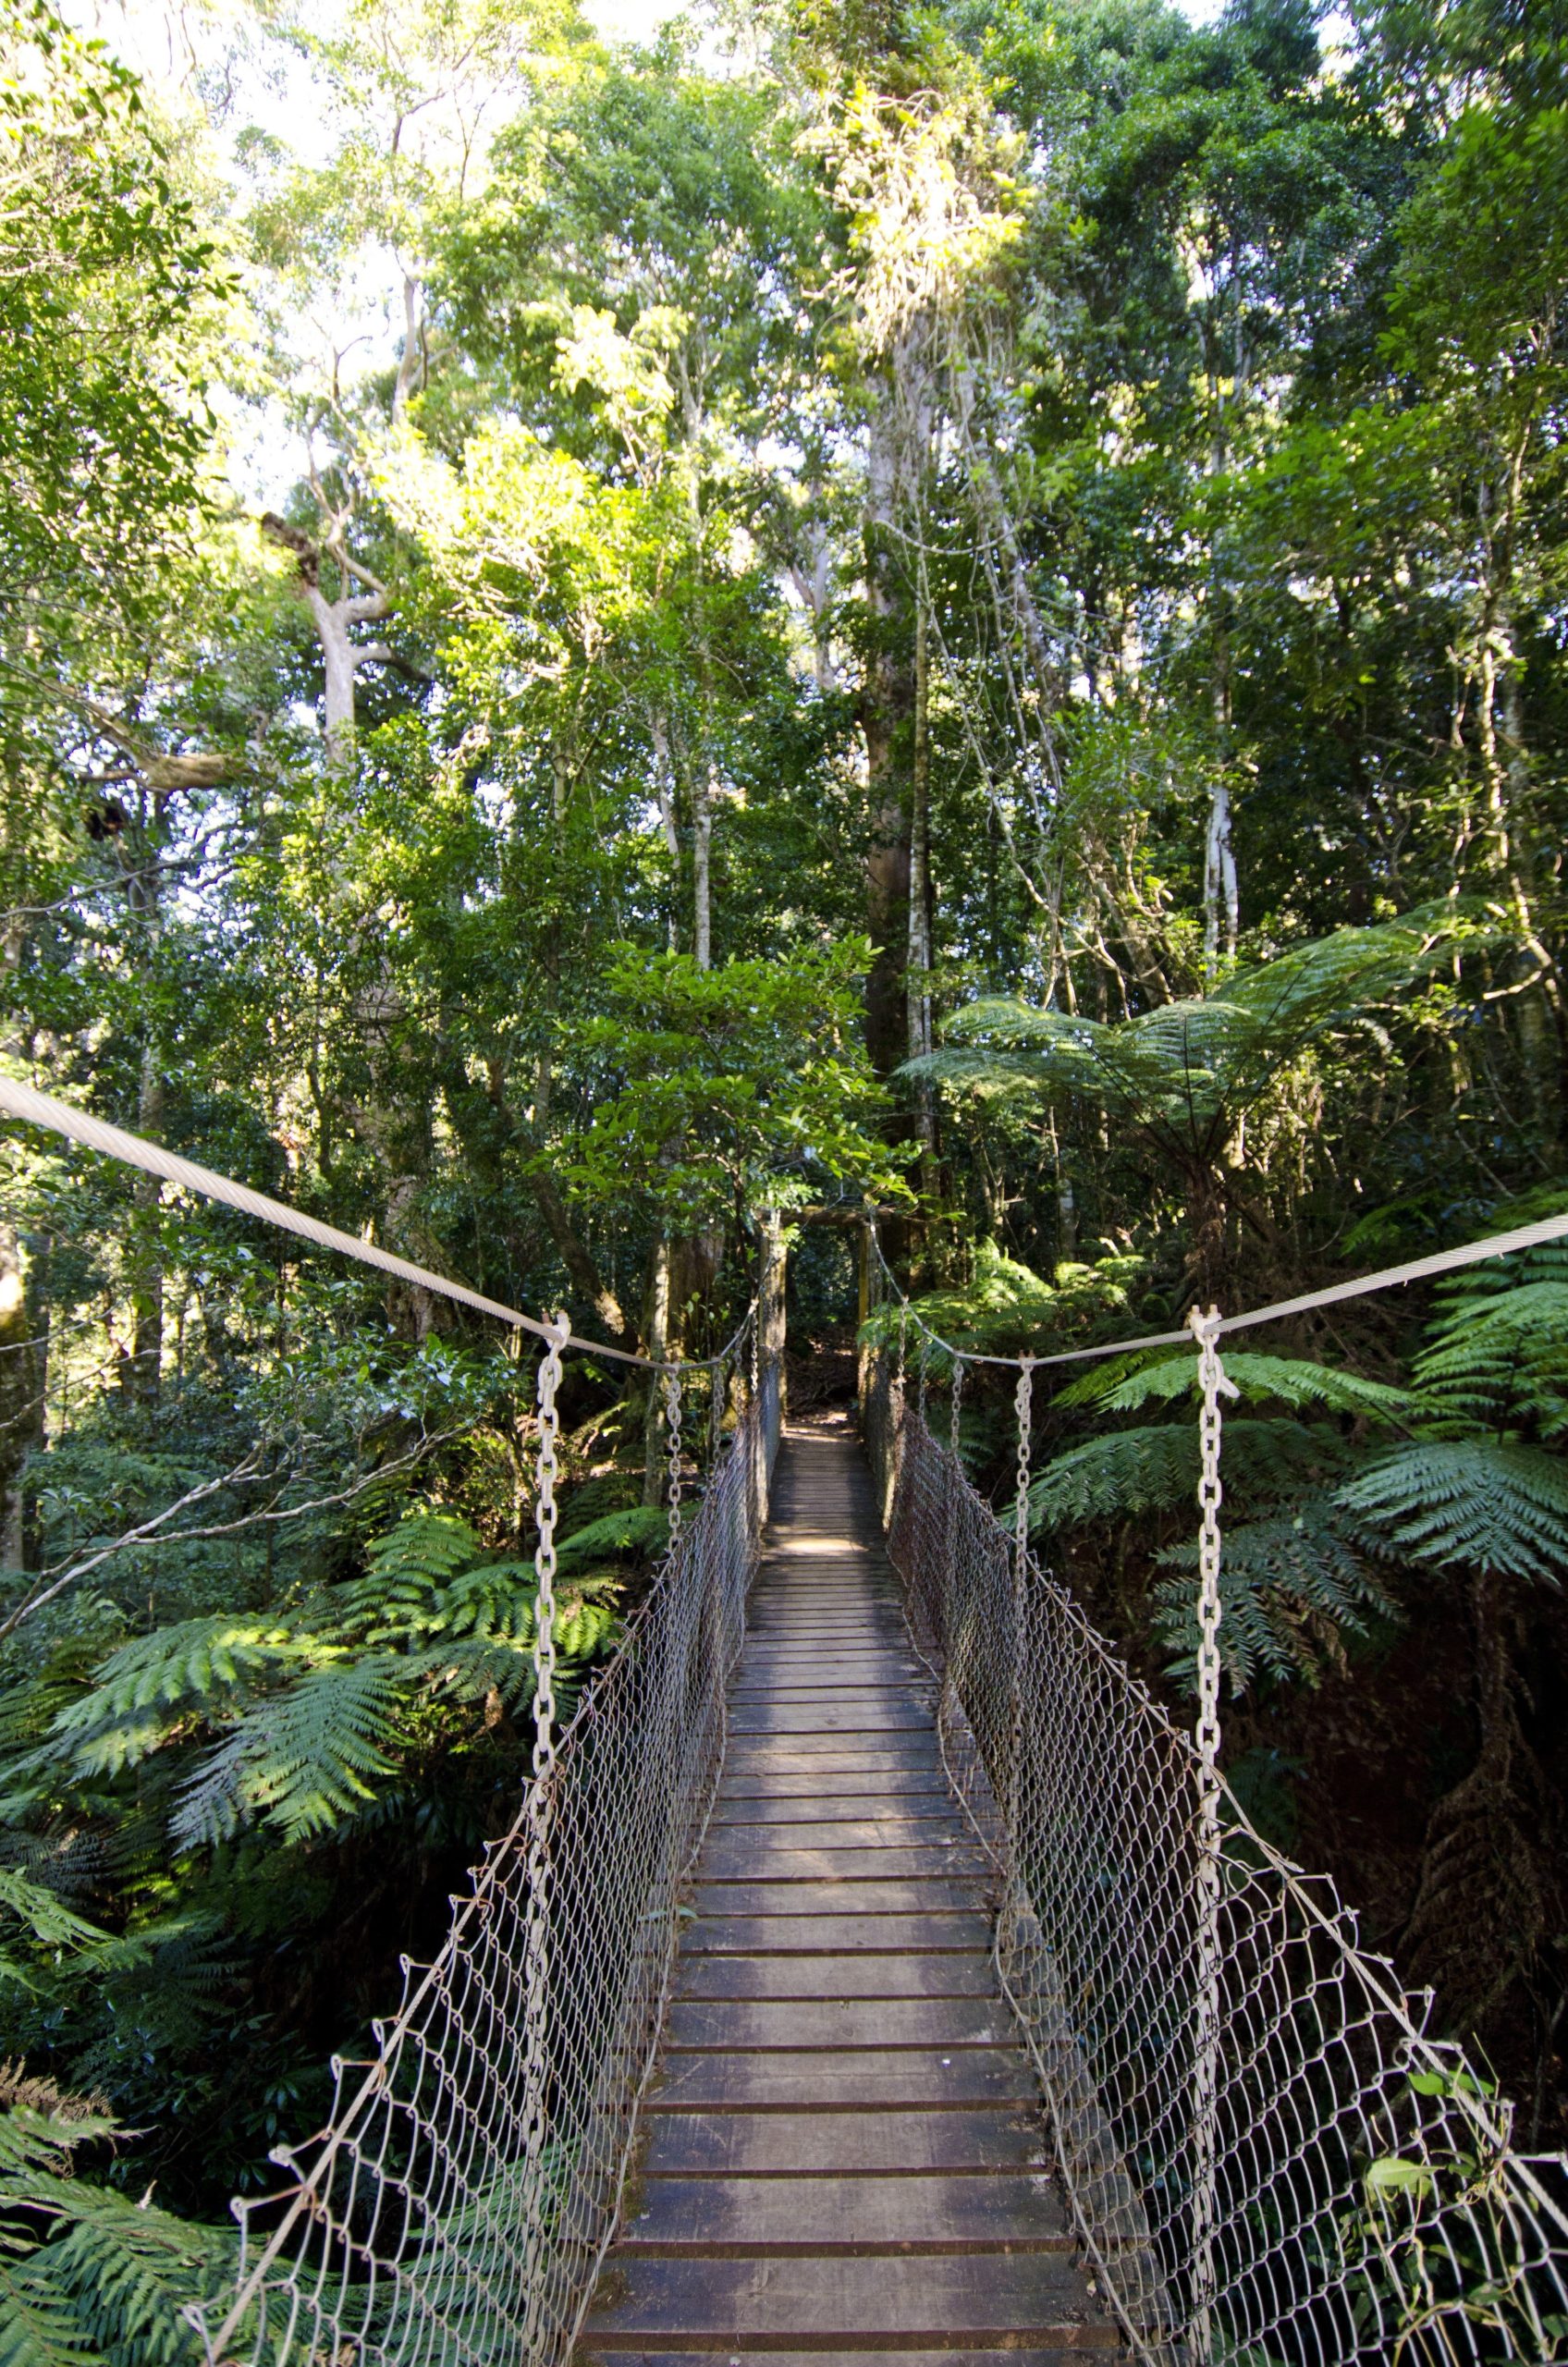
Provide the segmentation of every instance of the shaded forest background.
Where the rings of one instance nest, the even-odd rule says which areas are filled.
[[[1567,1205],[1562,858],[1568,807],[1568,23],[1525,0],[1240,0],[1202,30],[1160,0],[1022,0],[918,9],[815,0],[695,15],[644,48],[606,46],[564,0],[349,0],[328,17],[279,0],[171,22],[153,80],[42,6],[5,0],[0,35],[0,1057],[7,1071],[522,1308],[559,1305],[608,1345],[704,1356],[745,1306],[764,1226],[786,1226],[796,1402],[852,1369],[855,1214],[870,1200],[908,1283],[961,1345],[1041,1354],[1284,1295]],[[21,2167],[0,2162],[24,2245],[46,2234],[84,2292],[114,2244],[141,2244],[135,2344],[186,2356],[167,2296],[224,2267],[223,2202],[325,2110],[327,2059],[395,1995],[398,1951],[432,1952],[463,1868],[514,1813],[533,1618],[532,1378],[481,1325],[16,1128],[0,1144],[0,2051]],[[1258,1825],[1365,1908],[1364,1931],[1507,2085],[1530,2143],[1562,2141],[1568,1788],[1568,1253],[1550,1252],[1260,1334],[1238,1358],[1228,1490],[1226,1769]],[[1042,1550],[1158,1691],[1188,1715],[1195,1433],[1191,1357],[1124,1359],[1036,1408],[1032,1512]],[[570,1379],[566,1651],[574,1686],[611,1645],[664,1537],[658,1434],[644,1392],[589,1360]],[[964,1459],[998,1506],[1011,1500],[1011,1394],[965,1392]]]

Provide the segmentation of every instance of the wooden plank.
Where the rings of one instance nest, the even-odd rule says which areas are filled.
[[[967,2045],[1011,2046],[1017,2043],[1017,2027],[1001,1998],[855,2000],[713,2001],[678,1999],[671,2004],[666,2024],[666,2045],[674,2051],[920,2047],[944,2051]]]
[[[821,2349],[872,2335],[884,2343],[915,2336],[934,2347],[998,2343],[1023,2334],[1099,2349],[1117,2348],[1116,2331],[1107,2320],[1092,2317],[1074,2265],[1058,2255],[1047,2253],[1000,2259],[948,2256],[896,2259],[827,2257],[756,2261],[640,2261],[629,2294],[594,2315],[586,2334],[590,2344],[609,2349],[618,2336],[718,2334],[728,2337],[790,2336]]]
[[[913,2347],[897,2350],[836,2348],[832,2352],[780,2349],[771,2339],[765,2349],[747,2345],[738,2353],[727,2340],[716,2338],[706,2350],[672,2350],[662,2342],[657,2351],[619,2342],[613,2353],[599,2351],[586,2339],[573,2355],[582,2367],[598,2367],[599,2361],[614,2356],[617,2367],[715,2367],[717,2354],[722,2367],[753,2367],[753,2362],[766,2361],[766,2367],[830,2367],[830,2362],[853,2362],[853,2367],[1061,2367],[1083,2355],[1083,2345],[1074,2337],[1044,2349],[1032,2341],[1021,2346],[1012,2342],[1004,2349],[969,2346],[934,2350]]]
[[[1026,2172],[986,2177],[925,2175],[802,2179],[761,2177],[719,2183],[706,2178],[651,2177],[642,2187],[636,2218],[628,2224],[623,2240],[627,2257],[844,2255],[1070,2250],[1073,2241],[1052,2182],[1046,2174]]]
[[[937,2112],[891,2110],[874,2114],[780,2112],[720,2114],[672,2111],[650,2116],[643,2174],[734,2178],[760,2175],[818,2178],[864,2175],[978,2175],[1047,2167],[1047,2151],[1039,2119],[1010,2105]]]
[[[762,1880],[699,1881],[693,1885],[692,1901],[699,1914],[771,1915],[787,1919],[862,1915],[917,1915],[961,1910],[977,1906],[986,1890],[983,1877],[945,1877],[905,1882],[890,1880],[771,1883]]]
[[[831,2049],[794,2052],[668,2054],[663,2057],[663,2081],[649,2090],[643,2109],[652,2112],[701,2109],[718,2112],[774,2109],[850,2112],[922,2109],[933,2113],[973,2104],[1026,2104],[1035,2093],[1032,2069],[1021,2049],[1012,2042],[1005,2046],[956,2048],[944,2054],[933,2049]]]
[[[897,1808],[901,1801],[938,1799],[951,1807],[951,1794],[944,1772],[917,1779],[913,1770],[903,1772],[894,1794],[888,1790],[888,1772],[879,1758],[876,1761],[834,1771],[803,1772],[799,1770],[736,1769],[727,1773],[717,1795],[718,1804],[832,1800],[842,1803],[854,1800]]]
[[[968,1953],[851,1953],[701,1956],[683,1951],[677,1966],[677,1997],[721,1999],[964,1997],[994,1997],[995,1975],[988,1953],[977,1948]]]
[[[765,1827],[763,1841],[753,1836],[710,1838],[698,1869],[700,1880],[833,1881],[986,1878],[989,1862],[966,1836],[944,1829],[935,1840],[885,1836],[857,1846],[793,1847],[775,1839]]]
[[[826,1950],[850,1952],[902,1950],[922,1954],[990,1949],[990,1919],[977,1910],[915,1915],[876,1913],[812,1917],[708,1912],[683,1927],[682,1950],[692,1954],[777,1953],[817,1955]]]
[[[880,1813],[867,1817],[865,1800],[836,1803],[798,1799],[782,1802],[735,1802],[734,1809],[793,1809],[797,1814],[715,1815],[709,1824],[707,1847],[775,1846],[787,1848],[858,1848],[917,1845],[934,1847],[955,1828],[949,1804],[934,1798],[921,1814],[919,1802],[888,1806]]]

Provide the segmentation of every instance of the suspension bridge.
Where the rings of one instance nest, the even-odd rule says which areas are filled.
[[[1568,2357],[1568,2165],[1518,2149],[1509,2109],[1359,1937],[1352,1913],[1255,1832],[1219,1773],[1218,1624],[1225,1333],[1568,1233],[1561,1218],[1313,1295],[1111,1349],[1196,1341],[1202,1392],[1197,1731],[1180,1731],[1032,1553],[1026,1526],[1033,1382],[1047,1357],[1012,1362],[1019,1463],[1011,1524],[974,1493],[956,1450],[963,1370],[976,1359],[927,1333],[864,1230],[863,1349],[856,1422],[784,1423],[778,1264],[696,1396],[691,1367],[656,1366],[669,1453],[671,1544],[616,1654],[558,1731],[553,1691],[557,1393],[570,1328],[505,1307],[6,1079],[0,1108],[539,1336],[535,1747],[516,1823],[477,1870],[434,1964],[406,1966],[404,1994],[364,2062],[337,2062],[334,2109],[314,2137],[276,2150],[280,2190],[239,2203],[241,2268],[226,2307],[191,2309],[211,2360],[227,2367],[558,2367],[591,2361],[1035,2361],[1086,2353],[1163,2367],[1308,2367],[1308,2362],[1543,2361]],[[701,1500],[684,1514],[682,1425],[704,1401],[715,1433]],[[928,1398],[942,1371],[948,1436]]]

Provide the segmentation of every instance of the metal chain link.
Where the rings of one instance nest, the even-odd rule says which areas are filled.
[[[527,2339],[532,2352],[544,2283],[539,2271],[545,2214],[541,2189],[548,2126],[551,1877],[550,1838],[555,1809],[556,1543],[558,1417],[557,1399],[562,1370],[561,1351],[570,1334],[570,1318],[562,1311],[549,1326],[548,1344],[538,1367],[539,1439],[536,1464],[536,1592],[533,1652],[534,1700],[533,1780],[527,1797],[526,1904],[522,1950],[523,2052],[522,2106],[524,2192],[529,2201],[526,2248]]]
[[[1016,1490],[1011,1602],[1012,1626],[1010,1676],[1007,1829],[1010,1854],[1015,1853],[1021,1827],[1025,1727],[1023,1688],[1026,1660],[1025,1637],[1028,1569],[1028,1495],[1032,1452],[1032,1419],[1033,1356],[1024,1355],[1014,1392],[1016,1431]]]
[[[901,1392],[905,1380],[907,1358],[907,1337],[909,1318],[907,1302],[900,1300],[900,1306],[897,1359],[894,1379],[895,1386]]]
[[[1016,1493],[1014,1532],[1015,1583],[1022,1585],[1027,1563],[1028,1542],[1028,1498],[1032,1449],[1032,1397],[1034,1357],[1024,1355],[1013,1395],[1016,1425]]]
[[[954,1460],[962,1466],[960,1441],[961,1433],[961,1409],[964,1373],[963,1359],[955,1356],[951,1375],[949,1417],[949,1444]]]
[[[664,1373],[665,1417],[668,1439],[668,1545],[671,1551],[679,1545],[681,1527],[681,1369],[675,1364]]]
[[[532,1768],[536,1780],[546,1775],[554,1760],[554,1677],[557,1662],[555,1629],[557,1607],[554,1586],[557,1568],[555,1490],[558,1474],[557,1395],[562,1371],[561,1352],[570,1334],[570,1318],[563,1311],[550,1323],[548,1345],[537,1370],[537,1393],[540,1429],[536,1466],[536,1517],[538,1542],[534,1559],[537,1583],[533,1655],[534,1692],[534,1736]]]
[[[710,1362],[710,1412],[708,1451],[708,1466],[710,1472],[716,1465],[721,1449],[723,1423],[726,1397],[726,1360],[721,1356]]]
[[[923,1426],[926,1424],[926,1405],[928,1379],[929,1340],[923,1331],[921,1342],[918,1368],[917,1404],[917,1417]]]
[[[1219,1748],[1221,1507],[1222,1397],[1239,1394],[1224,1372],[1217,1343],[1220,1317],[1212,1306],[1206,1314],[1194,1308],[1188,1318],[1199,1349],[1200,1421],[1198,1652],[1198,1710],[1195,1736],[1199,1762],[1195,1864],[1194,2014],[1192,2103],[1193,2189],[1192,2193],[1191,2357],[1201,2363],[1213,2358],[1218,2199],[1217,2112],[1220,2042],[1220,1916],[1222,1885],[1218,1759]]]

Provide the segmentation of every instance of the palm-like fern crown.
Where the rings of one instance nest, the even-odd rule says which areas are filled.
[[[1281,1071],[1321,1038],[1367,1024],[1368,1015],[1430,975],[1459,936],[1475,937],[1482,927],[1447,901],[1374,926],[1344,929],[1231,978],[1217,996],[1174,1002],[1112,1024],[1001,998],[980,999],[961,1010],[948,1025],[944,1049],[909,1066],[963,1089],[1086,1098],[1111,1110],[1190,1156],[1213,1157],[1229,1136],[1239,1115],[1260,1098]]]

